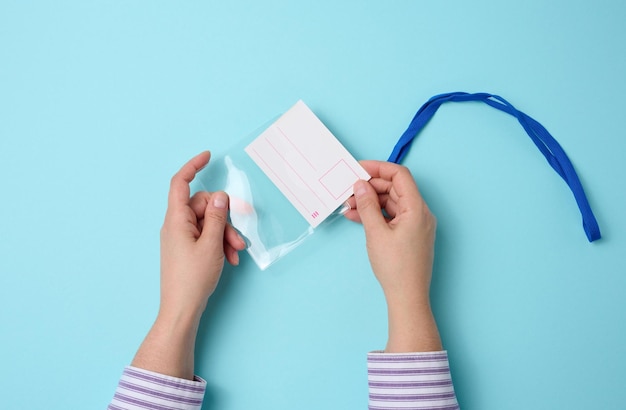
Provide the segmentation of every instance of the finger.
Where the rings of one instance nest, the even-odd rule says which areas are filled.
[[[224,238],[229,245],[238,251],[243,250],[248,246],[245,240],[237,230],[229,223],[226,223],[225,229]],[[203,230],[204,226],[204,218],[198,220],[199,233]],[[197,238],[201,235],[198,233]]]
[[[388,176],[396,171],[396,169],[402,167],[401,165],[385,161],[371,160],[363,160],[358,162],[367,172],[372,178],[381,178],[390,179]]]
[[[355,209],[351,209],[344,214],[344,217],[347,218],[347,219],[357,223],[362,223],[360,216],[358,213],[359,212]]]
[[[350,210],[352,210],[356,209],[356,200],[354,196],[351,196],[346,202],[348,203]]]
[[[210,192],[200,191],[195,193],[189,201],[189,204],[196,214],[197,218],[202,218],[207,204],[210,199],[212,194]],[[247,215],[255,211],[250,204],[240,198],[229,196],[229,209],[231,213],[235,213]]]
[[[376,184],[383,184],[375,180],[378,179],[390,182],[395,192],[399,196],[408,196],[412,199],[421,198],[415,182],[408,168],[391,162],[375,161],[368,160],[359,162],[370,175]],[[377,189],[383,189],[377,185]],[[391,187],[390,189],[386,192],[391,192]]]
[[[398,206],[395,200],[388,194],[378,194],[378,200],[380,208],[384,210],[391,218],[395,217],[398,211]],[[353,222],[362,223],[362,222],[357,209],[356,199],[353,195],[347,201],[350,207],[350,209],[344,213],[345,217]],[[371,179],[369,182],[371,183]]]
[[[379,178],[380,176],[380,167],[383,166],[384,161],[370,160],[363,160],[359,161],[359,163],[366,171],[371,177],[372,178]]]
[[[381,179],[383,178],[371,178],[369,181],[370,184],[378,194],[385,193],[389,193],[393,187],[393,185],[392,181]]]
[[[378,197],[374,189],[367,181],[359,180],[354,185],[354,190],[356,201],[356,210],[365,229],[367,235],[372,234],[376,231],[386,227],[386,222],[383,216]]]
[[[194,194],[189,201],[189,205],[195,214],[198,220],[203,219],[208,204],[211,197],[210,193],[203,191],[201,191]]]
[[[228,195],[224,192],[219,191],[212,194],[205,210],[202,232],[198,241],[212,245],[216,242],[220,243],[224,242],[226,223],[227,225],[228,199]]]
[[[211,194],[202,190],[193,195],[189,202],[189,205],[198,219],[198,224],[201,230],[204,228],[204,215],[208,204],[211,199]],[[246,242],[237,231],[228,222],[225,228],[225,232],[224,236],[227,242],[236,250],[243,250],[246,246]]]
[[[361,223],[361,220],[356,209],[356,199],[353,194],[351,197],[347,199],[346,203],[348,204],[349,208],[343,215],[345,217],[350,220],[354,222]]]
[[[242,236],[238,232],[236,229],[229,224],[227,224],[225,230],[224,238],[226,242],[233,248],[238,251],[246,248],[246,243]]]
[[[389,217],[394,218],[398,212],[398,204],[394,201],[390,195],[379,195],[379,203],[381,207]]]
[[[188,161],[171,179],[170,188],[168,199],[168,206],[172,207],[183,206],[188,204],[190,192],[189,184],[194,178],[197,172],[206,166],[210,158],[210,151],[205,151]]]
[[[388,180],[381,178],[372,178],[368,181],[379,195],[384,194],[389,194],[394,201],[398,201],[399,197],[398,191],[394,185],[399,185],[398,180],[394,181]],[[410,193],[413,197],[415,192],[414,191]],[[415,185],[414,181],[410,183]]]
[[[224,254],[226,258],[226,259],[231,265],[236,266],[239,264],[239,256],[237,250],[235,249],[226,242],[224,242]]]

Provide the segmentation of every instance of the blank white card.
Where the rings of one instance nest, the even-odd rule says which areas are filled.
[[[368,174],[315,115],[304,102],[299,101],[244,149],[245,151],[314,229],[353,194],[353,185],[358,179],[370,180]]]

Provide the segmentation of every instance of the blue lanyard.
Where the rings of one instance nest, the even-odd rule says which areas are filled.
[[[503,98],[499,96],[486,93],[477,93],[471,94],[463,92],[453,92],[434,96],[421,107],[395,146],[388,160],[389,162],[400,163],[408,152],[411,143],[432,117],[443,103],[448,102],[480,101],[492,107],[516,117],[519,122],[551,166],[569,186],[574,196],[582,215],[584,229],[590,243],[601,238],[600,230],[583,189],[582,185],[575,171],[571,162],[560,145],[540,123],[517,109]]]

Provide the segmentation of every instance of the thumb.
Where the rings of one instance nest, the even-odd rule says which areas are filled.
[[[377,194],[371,185],[367,181],[359,180],[354,185],[354,193],[356,201],[356,209],[364,226],[366,233],[384,228],[387,225],[382,213]]]
[[[224,192],[219,191],[212,194],[206,206],[204,214],[204,222],[201,235],[199,240],[218,243],[221,248],[224,238],[225,227],[227,222],[228,206],[229,200],[228,195]]]

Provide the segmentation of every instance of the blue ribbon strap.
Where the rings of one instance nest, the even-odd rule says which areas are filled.
[[[441,105],[446,102],[480,101],[492,107],[516,117],[519,122],[550,165],[570,187],[582,215],[584,229],[590,243],[601,238],[600,230],[578,177],[571,162],[560,145],[542,125],[531,117],[520,111],[502,97],[486,93],[477,93],[453,92],[434,96],[421,107],[395,146],[388,160],[389,162],[400,163],[407,154],[412,142],[433,116]]]

